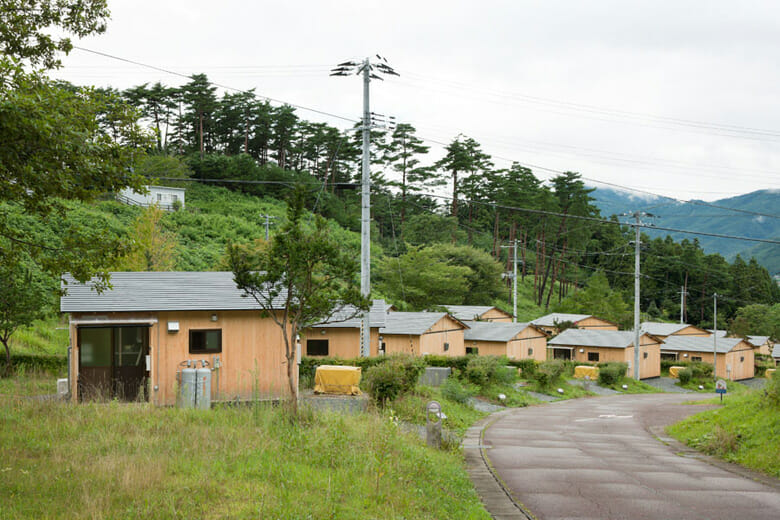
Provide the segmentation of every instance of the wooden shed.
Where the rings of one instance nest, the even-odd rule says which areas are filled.
[[[346,359],[359,357],[361,349],[361,317],[355,314],[354,308],[350,307],[338,311],[325,322],[306,329],[301,333],[303,352],[305,356],[328,356]],[[383,300],[373,300],[369,313],[370,341],[370,356],[377,356],[382,347],[379,343],[379,329],[385,325],[387,313],[393,308]]]
[[[61,299],[61,311],[70,314],[69,383],[73,400],[87,399],[93,394],[127,400],[146,400],[158,405],[172,405],[176,402],[177,376],[184,362],[206,362],[212,373],[211,400],[227,399],[278,398],[289,394],[282,331],[270,317],[262,318],[255,300],[247,297],[235,286],[232,272],[111,272],[112,288],[100,293],[93,290],[91,283],[81,284],[66,276],[66,293]]]
[[[762,336],[750,335],[745,339],[754,346],[756,354],[760,354],[768,356],[772,354],[773,344],[769,336]]]
[[[772,354],[771,354],[775,362],[776,366],[780,365],[780,344],[777,344],[773,346]]]
[[[408,353],[414,355],[423,355],[432,354],[436,355],[457,356],[465,355],[464,333],[469,327],[463,322],[446,313],[440,312],[392,312],[386,315],[386,325],[379,330],[380,340],[384,346],[386,354],[397,353]]]
[[[659,338],[664,339],[670,336],[693,336],[706,337],[711,336],[711,332],[707,330],[691,325],[682,323],[643,322],[640,327],[642,331]]]
[[[524,359],[531,358],[543,362],[546,358],[548,335],[541,329],[529,323],[512,323],[477,321],[465,321],[470,328],[464,332],[465,347],[467,354],[471,353],[481,355],[506,356],[511,359]]]
[[[559,325],[565,323],[571,323],[574,328],[594,330],[607,330],[618,331],[618,326],[616,323],[590,315],[580,314],[552,313],[531,321],[530,323],[542,329],[549,334],[556,335],[559,331]]]
[[[452,316],[462,321],[478,321],[501,322],[512,322],[514,316],[494,306],[479,306],[457,305],[443,305]]]
[[[610,362],[626,362],[629,367],[627,373],[628,377],[633,374],[635,333],[631,331],[621,331],[578,329],[567,329],[554,338],[548,341],[548,350],[568,351],[570,360],[593,363]],[[640,337],[640,379],[660,377],[660,362],[661,340],[644,332]]]
[[[674,355],[674,359],[681,361],[696,361],[713,364],[714,351],[717,347],[717,377],[732,380],[739,380],[752,378],[755,374],[754,357],[754,347],[746,340],[739,338],[719,338],[695,336],[681,336],[673,335],[666,338],[662,347],[662,353],[668,356]]]

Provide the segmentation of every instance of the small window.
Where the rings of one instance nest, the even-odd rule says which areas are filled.
[[[588,361],[591,362],[598,362],[599,360],[599,353],[597,352],[588,352]]]
[[[644,352],[643,354],[643,358],[646,359],[648,358],[648,352]]]
[[[218,353],[222,352],[221,333],[221,329],[208,329],[204,330],[189,330],[189,353],[195,354],[200,353],[206,354],[209,353]]]
[[[744,362],[744,356],[741,356],[740,358],[740,362]]]
[[[447,342],[446,341],[443,345],[443,349],[445,352],[449,350],[449,343]]]
[[[478,347],[466,347],[466,354],[469,355],[469,354],[478,355]]]
[[[702,357],[700,356],[692,356],[691,359],[694,362],[700,362],[702,361]]]
[[[307,350],[306,349],[307,356],[327,356],[329,349],[329,339],[308,339],[306,344]]]
[[[157,202],[162,201],[162,194],[158,193],[157,196]]]
[[[529,356],[533,355],[533,348],[528,348],[528,354]]]

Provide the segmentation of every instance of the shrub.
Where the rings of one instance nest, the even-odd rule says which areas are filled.
[[[615,362],[605,363],[599,364],[598,384],[605,386],[613,386],[619,383],[625,375],[628,367],[627,363]]]
[[[413,390],[424,367],[422,360],[406,355],[393,355],[384,358],[384,362],[369,367],[364,376],[364,385],[376,403],[381,405],[394,400],[400,396]]]
[[[472,358],[468,363],[464,375],[469,382],[480,387],[484,387],[491,384],[502,384],[511,383],[514,379],[514,370],[506,367],[506,361],[504,358],[492,356],[480,356]]]
[[[471,391],[465,386],[455,377],[448,377],[441,386],[441,393],[443,397],[449,400],[457,402],[461,404],[466,404],[472,395]]]
[[[685,385],[690,383],[693,376],[692,368],[688,367],[678,372],[678,377],[681,385]]]
[[[769,404],[777,408],[780,408],[780,374],[776,372],[767,380],[765,388],[765,396],[768,400]]]
[[[533,379],[537,369],[538,364],[535,359],[528,359],[520,360],[514,363],[521,371],[523,377],[529,379]]]
[[[723,457],[737,450],[739,438],[737,434],[725,429],[717,424],[711,433],[707,434],[697,443],[699,448],[706,453],[710,455],[715,455]]]
[[[427,366],[436,367],[447,367],[458,370],[462,372],[465,371],[470,360],[474,359],[474,355],[461,356],[453,357],[441,355],[426,355],[423,359]]]
[[[689,367],[692,373],[692,379],[696,381],[701,381],[712,380],[713,376],[713,367],[711,364],[699,362],[693,362]]]
[[[563,362],[559,360],[552,360],[541,363],[538,367],[535,375],[535,379],[541,388],[544,389],[551,387],[559,382],[566,368]]]

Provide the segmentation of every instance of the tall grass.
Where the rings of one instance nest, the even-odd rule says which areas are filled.
[[[144,404],[67,404],[16,399],[0,401],[0,496],[0,518],[341,518],[489,518],[466,475],[459,454],[428,449],[414,436],[402,434],[396,425],[378,415],[347,416],[304,412],[292,422],[284,409],[267,405],[219,408],[208,411],[157,408]]]

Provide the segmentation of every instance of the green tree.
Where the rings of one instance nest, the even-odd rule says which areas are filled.
[[[306,190],[299,186],[293,193],[288,203],[287,220],[269,242],[261,241],[254,248],[233,244],[228,246],[229,261],[237,286],[258,303],[264,317],[270,317],[282,331],[292,410],[297,413],[298,387],[296,383],[296,338],[302,329],[325,320],[337,309],[349,305],[359,310],[367,310],[369,301],[361,295],[357,281],[358,264],[352,251],[347,251],[332,236],[323,218],[317,216],[311,228],[304,223]],[[283,309],[279,311],[281,299]]]
[[[167,271],[174,270],[176,263],[176,256],[177,242],[176,235],[164,229],[162,221],[165,212],[156,205],[152,205],[144,210],[136,220],[130,232],[131,241],[127,255],[120,259],[117,270],[132,271]]]
[[[750,335],[766,335],[771,337],[776,341],[780,341],[780,302],[773,305],[761,304],[754,304],[745,306],[739,308],[729,327],[729,331],[734,334],[744,337]]]
[[[619,292],[612,290],[609,285],[606,275],[602,272],[596,272],[591,276],[585,288],[563,299],[555,308],[555,312],[574,313],[581,313],[593,315],[618,323],[621,328],[630,326],[632,322],[632,313],[630,308]]]
[[[482,152],[480,143],[471,138],[460,139],[463,137],[459,135],[445,148],[446,152],[445,156],[434,164],[436,168],[450,172],[452,177],[453,187],[452,216],[458,217],[458,199],[459,175],[462,180],[462,175],[471,175],[480,170],[491,168],[490,156]]]

